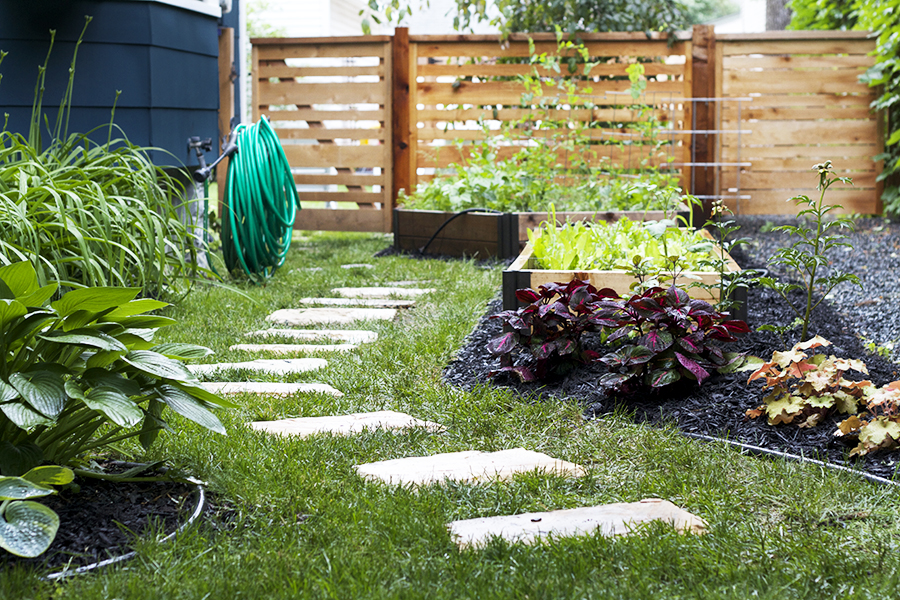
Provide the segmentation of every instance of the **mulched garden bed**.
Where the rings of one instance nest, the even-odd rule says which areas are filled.
[[[637,421],[654,425],[673,424],[683,432],[723,438],[747,444],[850,466],[880,477],[892,478],[897,470],[900,451],[882,452],[855,459],[848,459],[850,447],[832,436],[842,418],[827,419],[814,428],[801,429],[793,425],[769,426],[764,417],[747,419],[745,412],[762,404],[762,382],[747,383],[748,372],[725,375],[716,374],[699,387],[694,383],[678,383],[662,390],[623,397],[607,397],[594,383],[607,370],[601,363],[580,367],[562,378],[547,382],[522,383],[514,376],[504,374],[491,381],[487,374],[500,366],[485,349],[487,341],[502,332],[501,320],[487,318],[501,310],[501,299],[495,299],[444,374],[445,381],[465,389],[488,382],[509,389],[526,398],[542,395],[575,401],[583,405],[586,418],[623,409]],[[857,333],[860,325],[856,307],[871,309],[871,302],[859,302],[852,299],[838,307],[824,301],[813,314],[809,337],[816,333],[830,341],[833,345],[814,350],[842,357],[863,359],[869,370],[868,377],[849,371],[848,378],[869,379],[879,386],[900,378],[900,366],[866,351]],[[783,342],[776,334],[755,331],[759,325],[790,323],[795,316],[781,297],[768,288],[752,288],[748,294],[748,323],[753,330],[734,343],[722,345],[726,350],[744,352],[769,360],[774,350],[788,349],[799,340],[789,335]],[[895,246],[884,238],[884,229],[879,225],[856,234],[866,239],[876,238],[879,243],[859,241],[854,251],[843,251],[832,262],[845,261],[864,271],[883,264]],[[783,239],[783,233],[759,232],[760,221],[754,221],[749,229],[755,243],[745,252],[735,251],[735,258],[743,268],[764,268],[766,258]],[[586,337],[585,344],[602,353],[608,350],[600,346],[598,337]],[[874,314],[881,321],[897,321],[896,310]],[[891,240],[900,235],[900,226],[890,225],[887,233]],[[887,272],[881,272],[886,281],[897,281]],[[749,234],[746,227],[739,235]]]

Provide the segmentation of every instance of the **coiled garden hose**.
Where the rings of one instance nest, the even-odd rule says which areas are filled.
[[[300,207],[293,176],[278,137],[264,116],[258,123],[248,126],[240,123],[235,130],[238,152],[233,155],[228,166],[222,236],[223,253],[226,266],[230,271],[240,266],[254,283],[261,284],[273,275],[276,269],[283,265],[289,249],[296,212]]]

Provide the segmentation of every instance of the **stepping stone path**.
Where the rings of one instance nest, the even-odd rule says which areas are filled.
[[[405,299],[369,298],[301,298],[298,303],[308,305],[339,306],[358,306],[384,308],[409,308],[415,305],[415,300]]]
[[[477,451],[454,452],[422,457],[415,457],[396,459],[358,465],[355,470],[363,477],[392,484],[427,484],[440,482],[446,479],[463,482],[510,478],[515,474],[540,470],[575,477],[584,476],[584,471],[581,466],[552,458],[544,454],[519,448],[489,453]]]
[[[248,337],[254,336],[261,337],[282,337],[302,341],[308,341],[312,342],[325,341],[345,342],[351,344],[359,344],[377,341],[378,336],[376,332],[364,330],[331,330],[291,329],[268,329],[246,333]]]
[[[346,269],[374,269],[374,265],[366,263],[352,263],[350,264],[341,265],[341,268]]]
[[[348,324],[362,320],[393,320],[397,315],[397,309],[391,308],[309,308],[305,309],[281,309],[274,312],[267,317],[267,321],[294,326],[302,326],[322,324]]]
[[[235,350],[251,352],[264,352],[281,355],[290,355],[306,353],[333,352],[345,352],[355,350],[359,346],[352,344],[237,344],[231,346],[229,350]]]
[[[571,536],[588,535],[598,531],[602,535],[608,537],[630,533],[636,524],[657,520],[669,523],[682,533],[706,534],[706,524],[704,520],[680,508],[668,501],[653,498],[631,503],[621,503],[544,512],[453,521],[447,526],[461,548],[484,546],[492,537],[499,536],[508,541],[530,544],[548,535],[559,536]]]
[[[444,430],[443,426],[437,423],[417,419],[407,414],[393,411],[377,411],[379,412],[355,413],[346,415],[281,419],[283,420],[251,422],[251,427],[256,430],[287,436],[293,435],[303,437],[324,432],[346,435],[379,428],[397,430],[421,427],[433,432],[440,432]]]
[[[271,395],[285,396],[297,393],[320,393],[327,394],[337,397],[343,397],[343,393],[329,385],[320,383],[295,383],[273,382],[205,382],[201,384],[210,392],[218,394],[230,394],[247,393]]]
[[[189,370],[196,374],[213,374],[217,372],[232,369],[241,369],[274,374],[290,374],[301,373],[326,367],[327,361],[320,358],[300,358],[298,359],[261,359],[247,362],[202,364],[188,365]]]
[[[408,298],[413,298],[434,292],[436,289],[425,289],[401,287],[340,287],[331,289],[331,292],[346,298],[360,298],[381,299],[393,296]]]

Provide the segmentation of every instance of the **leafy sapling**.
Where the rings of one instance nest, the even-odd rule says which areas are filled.
[[[843,207],[824,203],[825,192],[836,182],[852,184],[851,178],[833,176],[831,160],[813,167],[818,172],[819,182],[817,188],[820,192],[819,198],[815,201],[804,195],[793,197],[798,204],[807,206],[798,212],[798,224],[781,226],[774,228],[799,238],[791,246],[780,250],[768,261],[770,265],[786,267],[796,272],[800,279],[800,283],[782,283],[771,277],[760,277],[760,283],[777,291],[788,303],[802,324],[801,340],[806,339],[811,313],[831,290],[841,283],[850,282],[862,287],[859,279],[856,275],[835,270],[823,276],[822,271],[827,265],[826,253],[837,246],[850,247],[845,235],[837,234],[836,230],[853,227],[852,221],[846,217],[838,216],[832,219],[826,219],[829,212]],[[790,300],[789,293],[799,289],[805,293],[805,304],[799,307]],[[818,290],[820,294],[819,299],[814,301],[813,295]]]
[[[710,219],[704,224],[704,228],[711,231],[718,247],[707,265],[719,274],[718,283],[711,286],[719,291],[719,301],[716,305],[717,310],[733,312],[740,308],[740,302],[735,299],[735,292],[741,288],[746,288],[754,284],[759,280],[760,272],[752,269],[730,270],[726,255],[730,255],[733,249],[748,243],[750,238],[737,238],[733,236],[740,228],[733,219],[728,219],[724,216],[733,214],[720,199],[712,204]]]

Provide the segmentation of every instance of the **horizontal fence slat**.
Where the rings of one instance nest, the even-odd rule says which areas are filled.
[[[536,72],[539,76],[558,76],[553,70],[526,64],[497,64],[493,63],[471,64],[426,64],[417,65],[417,75],[428,77],[444,76],[485,78],[490,77],[514,77],[522,75],[531,75]],[[652,62],[643,64],[645,76],[649,77],[658,75],[677,76],[683,75],[685,71],[685,64],[669,64]],[[624,63],[594,65],[588,73],[588,77],[607,76],[627,76],[627,68],[631,65]],[[563,66],[563,74],[583,76],[585,65],[578,65],[574,73],[569,72],[567,67]]]
[[[811,197],[816,193],[815,187],[818,183],[818,176],[813,170],[805,171],[757,172],[749,172],[741,173],[739,179],[741,191],[766,190],[795,190],[793,194],[803,193]],[[853,185],[849,186],[839,182],[834,184],[828,191],[829,196],[833,191],[851,189],[875,188],[875,173],[856,173],[852,175]],[[722,173],[722,185],[727,188],[735,187],[738,183],[738,175],[733,171],[727,171]]]
[[[815,71],[730,71],[724,74],[723,87],[724,94],[739,96],[754,93],[760,93],[768,95],[781,94],[791,94],[801,90],[805,93],[824,94],[840,94],[857,91],[862,94],[868,89],[866,85],[858,82],[858,72],[845,70]]]
[[[363,168],[384,167],[384,148],[380,146],[355,146],[332,144],[310,144],[306,145],[285,145],[283,148],[289,164],[293,167],[330,167]]]
[[[305,208],[298,212],[294,225],[294,229],[303,230],[380,232],[384,230],[384,217],[383,210],[361,210],[321,209]]]
[[[257,46],[259,61],[278,60],[283,60],[287,58],[346,58],[369,57],[383,57],[389,45],[383,42],[345,44],[324,42],[312,44],[301,44],[285,43]]]
[[[261,113],[269,117],[270,121],[300,121],[313,122],[336,121],[384,121],[384,110],[323,110],[309,109],[287,110],[274,110],[262,109]]]
[[[758,54],[762,55],[781,54],[801,54],[805,55],[830,54],[866,55],[875,49],[875,42],[871,40],[853,40],[843,39],[841,40],[789,40],[767,41],[720,41],[723,56],[745,55]]]
[[[827,145],[812,145],[808,146],[794,145],[768,146],[754,147],[748,146],[740,147],[740,152],[738,156],[738,146],[727,146],[722,149],[723,160],[733,162],[739,159],[752,161],[757,158],[770,159],[788,159],[793,158],[810,160],[810,166],[816,163],[831,159],[837,166],[840,158],[852,158],[865,157],[870,158],[878,152],[875,143],[864,145],[844,145],[838,140],[832,140],[838,143]]]
[[[356,186],[363,186],[382,185],[384,181],[384,175],[363,175],[339,173],[335,175],[305,174],[294,173],[293,176],[294,182],[299,185],[333,185]]]
[[[418,140],[483,140],[487,138],[500,139],[509,139],[524,143],[533,140],[545,143],[550,140],[597,141],[632,141],[643,140],[648,141],[652,138],[645,132],[633,128],[607,129],[600,128],[568,129],[536,129],[530,136],[523,131],[516,129],[511,130],[508,137],[497,131],[491,132],[487,137],[481,129],[452,129],[428,128],[418,128]],[[668,141],[675,140],[686,141],[690,134],[674,133],[657,134],[657,139]]]
[[[741,56],[726,56],[723,60],[723,70],[727,71],[759,68],[775,70],[780,69],[853,69],[858,70],[870,67],[875,64],[875,57],[862,54],[857,55],[807,56],[777,55]]]
[[[360,203],[369,204],[383,201],[383,192],[311,192],[297,191],[298,199],[302,202],[331,202]]]
[[[747,215],[759,214],[764,215],[796,215],[797,207],[795,203],[789,201],[791,194],[786,195],[783,191],[753,191],[750,199],[742,199],[739,203],[735,200],[726,200],[726,205],[734,211]],[[850,214],[854,213],[867,214],[874,214],[878,207],[877,194],[872,190],[834,190],[833,194],[829,189],[828,202],[843,207],[835,212],[841,214]]]
[[[361,129],[313,128],[276,128],[275,131],[280,139],[304,139],[327,140],[341,139],[366,140],[384,140],[384,129]]]
[[[843,143],[874,143],[878,134],[878,126],[874,120],[864,121],[835,121],[824,124],[813,121],[781,121],[742,123],[741,128],[751,131],[740,136],[741,144],[754,145],[788,145],[829,144],[839,140]],[[729,146],[737,143],[737,135],[729,133],[720,135],[720,140],[723,145]]]
[[[505,108],[494,110],[490,108],[451,108],[445,109],[427,108],[416,111],[419,122],[437,121],[454,122],[478,121],[479,119],[510,122],[526,119],[544,119],[577,121],[614,122],[623,122],[646,121],[652,117],[659,121],[680,120],[684,118],[684,111],[680,109],[659,108],[643,112],[626,108],[603,108],[564,110],[549,110],[514,108]]]
[[[477,83],[462,81],[455,88],[453,83],[426,82],[417,84],[417,101],[421,104],[429,105],[440,104],[507,104],[516,105],[521,103],[525,89],[520,82],[489,82]],[[632,103],[630,96],[612,94],[608,92],[627,92],[630,88],[630,83],[625,81],[604,80],[598,83],[579,82],[576,93],[584,100],[589,100],[595,103],[604,104],[620,103],[624,105]],[[669,95],[680,98],[684,91],[685,83],[678,81],[666,81],[660,82],[648,81],[646,92],[653,102],[653,95]],[[552,89],[545,89],[545,97],[553,98],[558,94]],[[665,98],[655,98],[661,103]]]
[[[739,111],[741,120],[758,120],[769,121],[792,120],[812,120],[821,121],[823,128],[834,119],[868,119],[873,117],[871,109],[866,105],[847,107],[836,106],[824,111],[822,107],[798,107],[790,106],[768,107],[758,107],[749,103],[741,105],[740,110],[734,106],[729,106],[722,109],[723,118],[730,121],[737,119]]]
[[[754,172],[775,171],[802,171],[806,169],[808,173],[812,173],[811,167],[815,164],[813,158],[804,157],[753,158],[749,159],[742,153],[741,162],[751,162],[750,170]],[[862,157],[846,158],[842,157],[836,161],[833,160],[839,174],[853,177],[857,171],[875,171],[878,164],[869,157]],[[729,160],[733,162],[737,162],[736,154],[731,154],[730,160],[727,155],[723,155],[723,160]],[[820,160],[830,160],[825,156],[828,152],[824,151]]]
[[[260,105],[271,105],[296,104],[299,99],[308,104],[354,104],[361,103],[384,104],[385,100],[385,87],[382,82],[360,83],[300,83],[293,81],[287,81],[275,83],[267,81],[260,81],[259,86],[260,95],[259,100]]]
[[[261,81],[270,78],[334,77],[384,76],[384,65],[372,66],[361,66],[295,67],[283,65],[262,64],[257,75]]]
[[[497,41],[484,41],[438,42],[416,41],[417,55],[423,57],[530,57],[528,42],[514,41],[503,47]],[[630,40],[626,41],[593,42],[588,40],[585,44],[592,56],[604,56],[655,57],[685,55],[685,42],[677,42],[670,47],[666,41],[647,41]],[[536,54],[545,53],[556,55],[558,46],[556,42],[539,41],[534,44]]]

